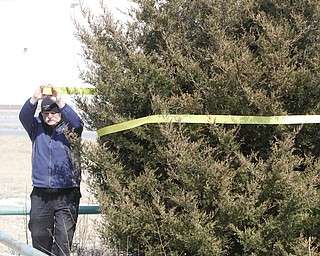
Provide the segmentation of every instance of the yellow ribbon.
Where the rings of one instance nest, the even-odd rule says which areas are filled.
[[[215,124],[260,124],[267,125],[274,124],[272,125],[281,124],[299,124],[316,123],[320,123],[320,115],[305,115],[283,116],[247,116],[225,115],[153,115],[149,116],[140,118],[112,125],[99,129],[97,133],[99,137],[106,135],[134,128],[145,124],[158,123],[192,123]]]
[[[72,87],[58,87],[58,91],[62,94],[74,94],[89,95],[96,94],[96,88],[90,88]]]
[[[97,133],[99,137],[106,135],[134,128],[145,124],[158,123],[192,123],[215,124],[257,124],[266,125],[271,124],[275,125],[284,124],[295,124],[320,123],[320,115],[304,115],[282,116],[247,116],[225,115],[153,115],[144,117],[112,125],[99,129]],[[67,87],[59,87],[58,89],[60,93],[65,94],[76,94],[89,95],[96,94],[97,92],[96,88]]]

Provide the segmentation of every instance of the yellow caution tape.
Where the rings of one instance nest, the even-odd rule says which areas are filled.
[[[74,94],[89,95],[96,94],[96,88],[90,88],[72,87],[58,87],[58,91],[62,94]]]
[[[150,116],[144,117],[105,127],[98,130],[97,133],[99,137],[109,134],[118,132],[134,128],[145,124],[158,123],[192,123],[215,124],[261,124],[265,125],[272,124],[299,124],[316,123],[320,123],[320,115],[305,115],[283,116],[247,116],[225,115],[154,115]]]
[[[304,115],[282,116],[247,116],[225,115],[153,115],[144,117],[112,125],[99,129],[97,133],[99,137],[109,134],[131,129],[145,124],[158,123],[192,123],[215,124],[257,124],[266,125],[271,124],[275,125],[284,124],[295,124],[320,123],[320,115]],[[67,87],[58,87],[59,92],[62,94],[71,94],[92,95],[97,93],[96,88]]]

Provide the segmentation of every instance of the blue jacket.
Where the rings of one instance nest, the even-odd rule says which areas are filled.
[[[50,127],[44,123],[41,114],[37,117],[35,115],[37,105],[30,104],[30,98],[23,106],[20,112],[19,117],[21,123],[28,134],[32,142],[32,184],[34,187],[47,188],[64,188],[79,187],[81,179],[81,171],[80,164],[77,160],[77,158],[70,148],[70,144],[67,139],[64,133],[64,130],[74,130],[80,138],[83,130],[83,122],[74,110],[70,106],[66,104],[60,111],[62,115],[62,121],[50,131]]]

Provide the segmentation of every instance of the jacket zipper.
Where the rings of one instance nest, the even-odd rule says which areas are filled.
[[[50,136],[49,149],[49,178],[48,183],[49,181],[48,187],[51,188],[51,184],[52,172],[52,147],[51,149],[52,143],[52,135]]]

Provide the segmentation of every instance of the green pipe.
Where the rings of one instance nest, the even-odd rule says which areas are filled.
[[[9,247],[15,251],[25,256],[47,256],[47,254],[45,254],[36,249],[29,245],[25,244],[22,242],[16,239],[8,234],[4,232],[0,231],[0,242]]]
[[[9,247],[22,255],[27,256],[45,256],[47,255],[41,252],[29,245],[25,244],[6,233],[1,231],[0,232],[0,243],[1,243]],[[30,210],[30,206],[1,206],[0,204],[0,215],[28,215]],[[79,214],[98,214],[100,213],[100,209],[98,205],[90,205],[88,206],[79,206]]]
[[[0,215],[28,215],[30,211],[30,206],[6,206],[0,205]],[[87,206],[79,206],[79,214],[99,214],[100,212],[100,207],[97,205],[89,205]]]

